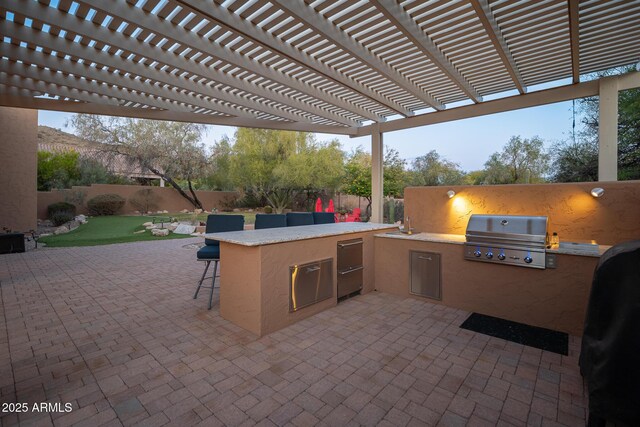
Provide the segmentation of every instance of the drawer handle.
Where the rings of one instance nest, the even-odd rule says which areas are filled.
[[[340,243],[337,245],[341,248],[342,248],[355,245],[360,245],[364,242],[360,241],[356,241],[358,242],[344,243]]]
[[[424,260],[428,260],[431,261],[432,259],[431,257],[419,256],[418,255],[418,259]]]
[[[348,270],[339,272],[340,275],[343,275],[348,274],[353,272],[358,271],[363,269],[363,266],[359,266]]]
[[[308,273],[314,272],[320,270],[320,266],[316,266],[312,267],[308,267],[306,270],[307,274]]]

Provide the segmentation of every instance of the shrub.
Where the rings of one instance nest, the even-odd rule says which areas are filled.
[[[49,218],[53,225],[57,227],[62,225],[74,219],[74,215],[71,213],[67,211],[57,211],[49,216]]]
[[[52,216],[60,212],[64,212],[67,213],[73,217],[75,217],[76,211],[76,207],[74,204],[66,202],[58,202],[49,205],[47,209],[48,213],[48,218],[53,221]]]
[[[116,194],[103,194],[94,197],[87,202],[87,207],[90,213],[90,214],[98,216],[105,215],[113,215],[119,211],[123,207],[127,200]]]

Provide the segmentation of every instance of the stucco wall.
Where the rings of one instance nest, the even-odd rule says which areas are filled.
[[[157,206],[156,210],[166,210],[170,212],[176,212],[186,209],[192,210],[193,206],[174,189],[170,187],[157,187],[126,185],[95,184],[87,187],[74,187],[68,190],[56,190],[49,192],[37,192],[37,210],[38,218],[43,219],[47,218],[47,208],[50,204],[61,201],[68,201],[78,192],[85,192],[84,204],[77,207],[77,214],[86,213],[86,202],[97,195],[111,193],[117,194],[128,200],[121,212],[125,214],[139,210],[128,201],[136,192],[142,189],[151,189],[155,195]],[[211,191],[195,191],[206,210],[210,210],[214,208],[222,209],[229,201],[235,200],[239,195],[235,192]]]
[[[640,239],[640,181],[522,185],[426,187],[411,187],[405,189],[405,215],[411,217],[413,227],[420,231],[459,234],[464,234],[470,214],[477,214],[544,215],[549,217],[549,232],[558,232],[561,241],[596,241],[600,244],[609,245],[629,240]],[[602,187],[606,193],[600,198],[593,198],[590,194],[590,190],[595,187]],[[451,200],[445,195],[448,189],[452,189],[457,193]]]
[[[15,231],[26,231],[36,228],[37,196],[36,190],[37,186],[37,133],[38,111],[34,110],[0,107],[0,129],[2,133],[0,140],[0,227],[6,227]]]

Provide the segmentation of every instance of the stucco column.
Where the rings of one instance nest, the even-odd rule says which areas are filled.
[[[379,223],[383,223],[383,136],[379,129],[379,125],[377,124],[373,126],[372,135],[372,187],[371,185],[372,193],[371,222]]]
[[[6,227],[16,232],[28,231],[37,227],[37,139],[38,111],[29,109],[0,107],[0,128],[2,132],[0,139],[0,227]]]
[[[617,181],[618,159],[618,77],[609,77],[600,79],[599,84],[599,127],[598,132],[599,142],[598,181]]]

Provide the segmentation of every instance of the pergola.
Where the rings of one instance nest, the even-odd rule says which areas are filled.
[[[617,180],[617,91],[640,86],[640,72],[581,83],[581,75],[637,62],[640,58],[640,2],[619,0],[368,0],[125,0],[13,0],[0,2],[0,105],[5,106],[238,126],[329,133],[372,137],[372,170],[373,222],[382,220],[382,134],[386,132],[590,96],[600,95],[600,180]],[[566,85],[527,93],[531,86],[564,80]]]

